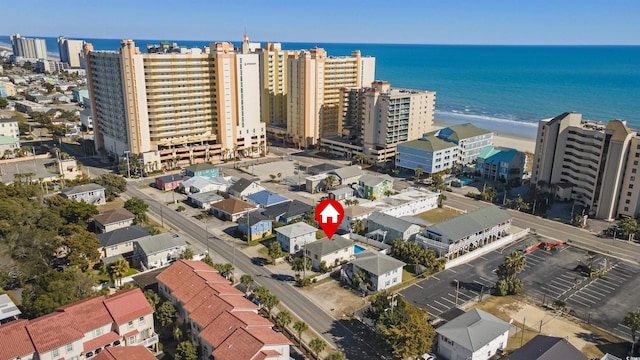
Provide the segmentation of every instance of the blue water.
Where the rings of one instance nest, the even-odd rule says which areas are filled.
[[[363,55],[376,56],[376,79],[391,81],[392,86],[433,90],[437,92],[437,118],[459,122],[489,120],[495,122],[498,131],[513,127],[519,127],[518,132],[529,132],[538,120],[558,115],[566,111],[582,112],[584,118],[596,120],[625,119],[630,127],[640,129],[640,46],[492,46],[360,44],[282,43],[284,49],[307,49],[317,45],[326,49],[331,56],[349,55],[352,50],[359,49]],[[120,39],[86,39],[98,50],[118,50]],[[203,41],[175,41],[187,47],[200,47],[210,43]],[[49,53],[56,54],[57,47],[56,38],[46,38]],[[146,43],[157,43],[159,40],[135,40],[143,52]],[[0,36],[0,43],[9,44],[9,36]]]
[[[363,247],[356,244],[354,244],[354,254],[356,254],[366,250],[367,249]]]

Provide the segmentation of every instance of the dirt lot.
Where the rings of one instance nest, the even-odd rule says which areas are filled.
[[[318,284],[304,288],[302,292],[333,315],[338,319],[349,316],[359,309],[366,305],[366,300],[358,296],[348,289],[345,289],[340,286],[339,282],[332,279],[327,279]]]
[[[590,325],[574,319],[563,316],[552,310],[548,310],[532,304],[522,297],[489,297],[488,299],[474,306],[507,321],[513,320],[513,324],[517,327],[512,333],[505,354],[510,353],[539,334],[567,338],[570,343],[589,358],[599,358],[606,352],[619,356],[624,355],[627,349],[621,340],[604,332]],[[524,338],[522,334],[523,322],[525,327]]]

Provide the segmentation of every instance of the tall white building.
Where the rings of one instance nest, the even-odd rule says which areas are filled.
[[[60,61],[68,64],[73,68],[84,68],[84,54],[83,50],[84,40],[73,40],[65,38],[61,36],[58,39],[58,44],[60,59]]]
[[[47,60],[47,52],[46,43],[44,39],[32,38],[25,38],[20,36],[20,34],[12,34],[10,37],[11,42],[14,56],[19,57],[30,59],[38,59]]]

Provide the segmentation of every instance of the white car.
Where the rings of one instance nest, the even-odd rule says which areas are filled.
[[[437,358],[437,356],[433,353],[425,353],[418,359],[421,360],[436,360]]]

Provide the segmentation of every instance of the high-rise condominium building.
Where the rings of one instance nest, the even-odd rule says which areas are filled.
[[[357,154],[364,154],[376,162],[385,162],[392,159],[396,152],[396,144],[420,138],[425,133],[431,131],[434,119],[435,101],[435,92],[422,90],[391,88],[390,83],[385,81],[374,81],[369,88],[340,88],[339,93],[338,112],[339,136],[327,137],[322,138],[322,145],[334,154],[350,157]]]
[[[84,67],[84,55],[83,48],[84,40],[73,40],[65,38],[61,36],[58,39],[58,44],[60,59],[61,62],[69,64],[73,68],[77,68]]]
[[[286,79],[288,91],[287,102],[287,135],[291,137],[294,142],[305,147],[316,144],[320,138],[338,135],[340,131],[339,118],[340,89],[346,87],[361,87],[372,83],[375,76],[375,57],[362,57],[359,51],[352,52],[351,56],[341,57],[334,57],[328,56],[323,48],[315,48],[308,51],[302,50],[296,55],[289,56],[287,67],[288,74]]]
[[[162,53],[142,54],[132,40],[123,40],[120,50],[116,52],[94,51],[91,44],[85,45],[88,78],[94,122],[96,148],[119,155],[130,153],[141,154],[144,163],[152,169],[161,164],[166,167],[259,154],[265,146],[265,126],[260,117],[260,106],[259,58],[257,54],[239,54],[230,43],[216,43],[205,49],[181,49],[181,53]]]
[[[13,34],[9,37],[11,42],[14,56],[19,57],[31,59],[40,59],[47,60],[47,53],[46,44],[44,39],[32,38],[25,38],[20,36],[20,34]]]
[[[621,215],[635,217],[640,213],[640,185],[638,172],[640,168],[640,135],[626,127],[625,121],[613,120],[606,123],[582,120],[581,113],[565,113],[551,119],[546,119],[539,122],[531,183],[542,189],[548,189],[560,200],[572,200],[587,208],[586,214],[603,219],[613,219]]]

